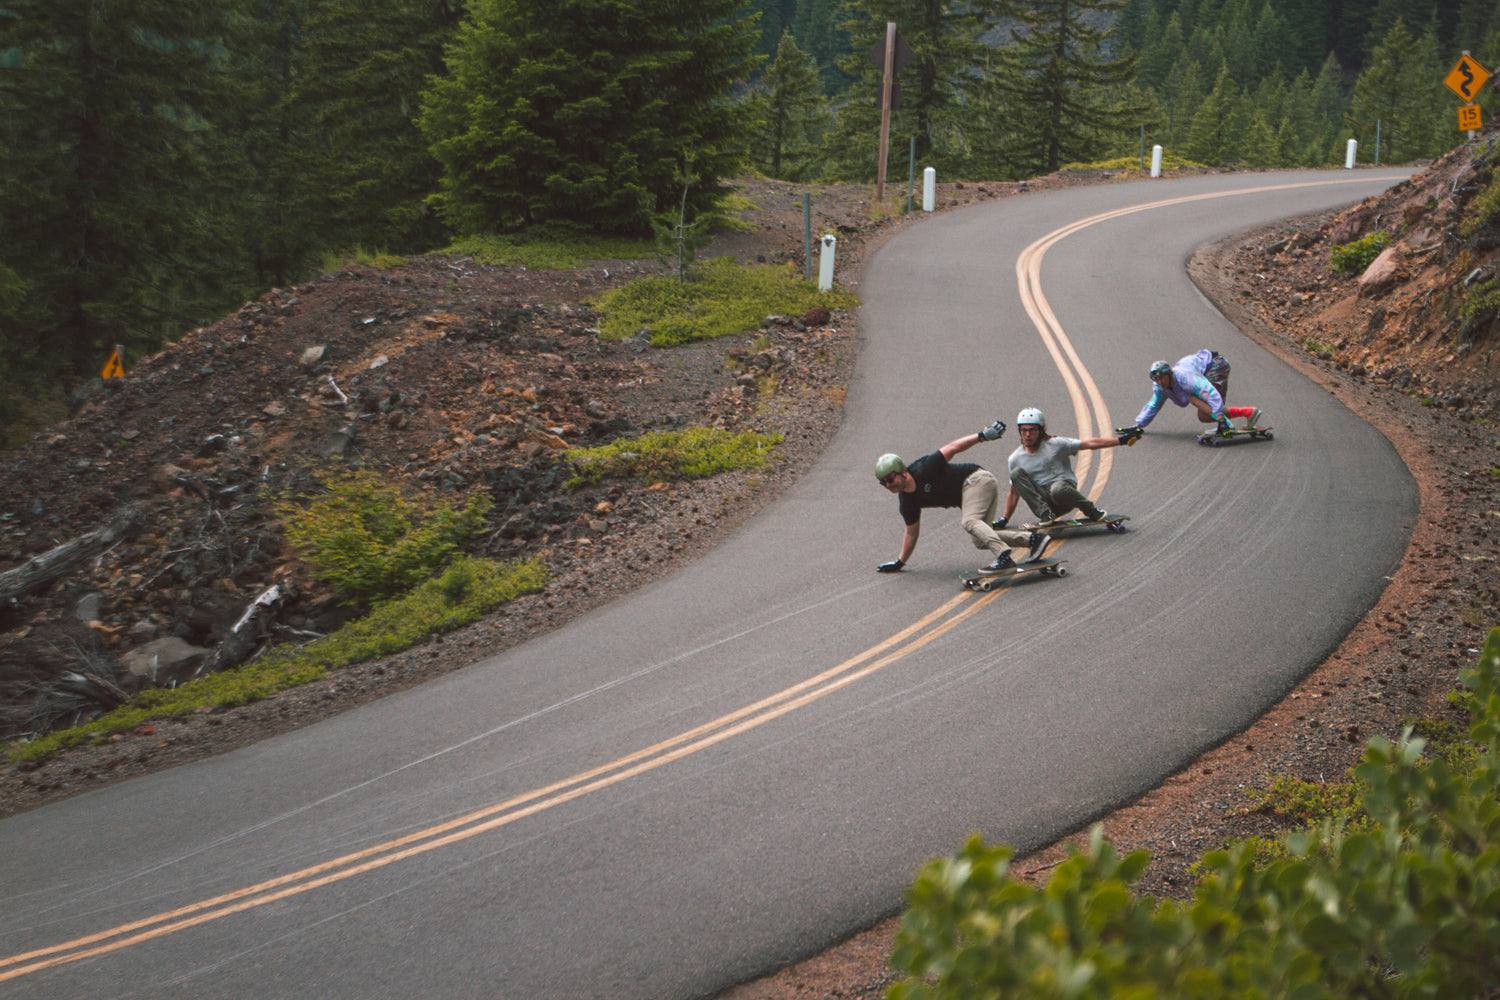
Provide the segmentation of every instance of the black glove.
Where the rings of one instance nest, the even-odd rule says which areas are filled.
[[[1226,434],[1230,433],[1232,429],[1232,425],[1226,417],[1219,417],[1217,423],[1217,432],[1220,434]]]
[[[905,564],[900,558],[881,564],[877,568],[877,572],[886,573],[890,573],[899,572]]]
[[[1118,428],[1116,429],[1119,436],[1117,440],[1119,445],[1132,446],[1144,433],[1143,427],[1135,426],[1124,428]]]
[[[976,433],[980,441],[989,441],[998,440],[1006,430],[1007,426],[1003,420],[998,420]]]
[[[992,528],[997,531],[1005,528],[1008,523],[1008,517],[1003,516],[991,523]]]

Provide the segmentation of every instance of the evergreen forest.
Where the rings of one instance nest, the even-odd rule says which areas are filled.
[[[58,388],[95,376],[115,345],[134,359],[272,287],[297,283],[351,253],[430,253],[463,238],[501,232],[644,237],[715,218],[735,177],[749,171],[799,183],[875,181],[883,76],[875,61],[894,22],[907,57],[894,76],[888,175],[932,165],[944,179],[1015,180],[1077,164],[1142,160],[1159,143],[1172,163],[1281,167],[1338,165],[1352,137],[1364,164],[1433,158],[1464,139],[1455,122],[1460,98],[1442,82],[1464,51],[1485,68],[1500,70],[1500,0],[694,0],[31,0],[0,0],[0,430],[39,421]],[[1486,117],[1494,102],[1487,86],[1476,95]]]

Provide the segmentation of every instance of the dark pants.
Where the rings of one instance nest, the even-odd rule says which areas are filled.
[[[1210,363],[1205,371],[1205,377],[1214,387],[1223,399],[1227,400],[1227,391],[1230,366],[1227,360],[1216,352],[1213,352]]]

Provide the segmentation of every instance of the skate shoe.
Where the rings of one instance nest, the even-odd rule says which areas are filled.
[[[995,575],[1015,567],[1014,559],[1009,551],[1004,551],[990,564],[981,568],[977,571],[983,575]]]

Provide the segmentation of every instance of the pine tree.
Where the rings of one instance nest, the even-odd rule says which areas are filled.
[[[899,89],[899,106],[891,113],[888,156],[905,164],[913,137],[917,162],[934,167],[943,176],[959,176],[969,171],[976,119],[965,102],[972,96],[965,92],[977,88],[989,50],[978,41],[988,24],[985,16],[998,10],[997,0],[957,4],[941,0],[853,0],[848,9],[857,16],[845,24],[855,50],[839,63],[855,81],[838,110],[839,124],[827,139],[827,154],[840,179],[872,181],[877,177],[883,74],[867,54],[873,48],[883,51],[888,23],[895,22],[900,37],[914,54],[893,80]]]
[[[1145,87],[1160,88],[1164,86],[1173,69],[1188,59],[1187,46],[1180,17],[1174,13],[1156,37],[1139,50],[1136,81]]]
[[[13,54],[0,79],[0,262],[28,284],[28,303],[46,319],[24,327],[0,316],[0,339],[9,354],[57,371],[96,372],[114,343],[147,350],[222,308],[233,227],[220,226],[226,181],[215,169],[224,148],[211,127],[226,98],[220,63],[226,40],[223,12],[213,1],[174,5],[156,0],[5,0],[9,16],[0,18],[0,51]]]
[[[751,110],[755,120],[751,154],[752,163],[770,176],[790,180],[807,180],[815,164],[816,145],[829,117],[827,101],[820,89],[816,63],[798,47],[791,32],[782,35],[774,61],[761,79],[760,91],[751,103]]]
[[[305,55],[295,91],[309,143],[303,150],[301,178],[307,216],[316,225],[321,249],[362,247],[406,253],[430,250],[444,241],[445,229],[424,202],[440,185],[440,170],[415,122],[426,81],[443,70],[443,48],[456,36],[460,10],[448,0],[316,0],[306,31]]]
[[[306,27],[311,20],[314,0],[250,0],[239,10],[235,50],[227,68],[236,98],[217,125],[236,144],[239,157],[228,169],[237,191],[233,213],[242,226],[240,240],[257,288],[286,285],[300,280],[320,252],[318,221],[309,214],[306,195],[309,114],[297,101],[297,89],[305,67]]]
[[[1433,127],[1438,112],[1434,101],[1444,71],[1438,69],[1434,56],[1435,39],[1430,35],[1419,42],[1399,19],[1374,49],[1356,81],[1346,120],[1356,139],[1383,163],[1407,162],[1415,158],[1434,155],[1452,144],[1439,138]],[[1379,147],[1375,148],[1378,131]]]
[[[1014,125],[1021,141],[1003,152],[1010,167],[1022,176],[1051,173],[1067,162],[1092,160],[1123,133],[1136,133],[1148,111],[1142,102],[1121,100],[1120,87],[1133,79],[1137,65],[1133,56],[1111,58],[1111,30],[1093,26],[1103,17],[1117,13],[1125,0],[1032,0],[1025,12],[1024,24],[1011,27],[1012,44],[999,48],[990,83],[1004,112]]]
[[[1240,142],[1248,123],[1240,91],[1226,66],[1221,66],[1213,89],[1194,113],[1185,141],[1185,154],[1196,162],[1216,166],[1235,161],[1241,158]]]
[[[424,96],[419,124],[442,168],[441,215],[460,232],[474,233],[545,222],[573,223],[607,232],[648,235],[655,215],[678,208],[677,175],[689,160],[699,178],[688,194],[689,218],[714,207],[729,190],[719,182],[740,167],[744,141],[743,108],[727,99],[732,82],[746,80],[755,68],[753,27],[733,0],[476,0],[447,56],[448,76],[435,81]]]
[[[792,30],[800,45],[818,64],[822,88],[827,94],[840,94],[846,91],[856,78],[841,68],[840,61],[851,49],[853,44],[844,23],[845,0],[800,0],[792,25]]]

